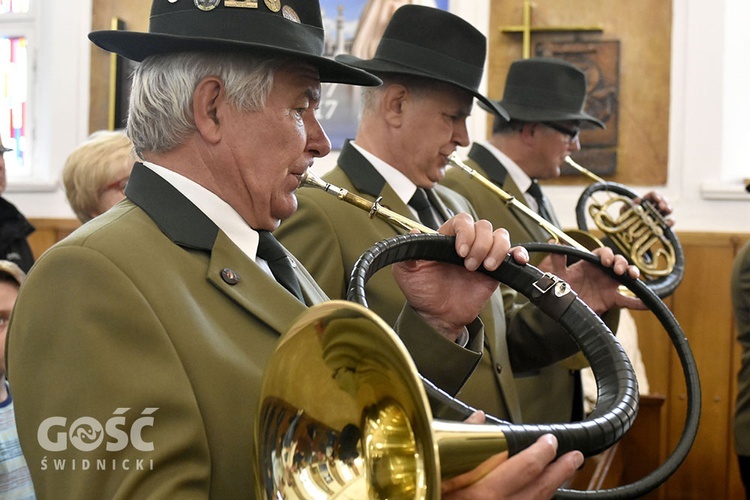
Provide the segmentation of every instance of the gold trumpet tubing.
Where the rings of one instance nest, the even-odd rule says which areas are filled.
[[[593,181],[602,183],[606,183],[606,181],[589,170],[582,166],[576,162],[570,157],[566,156],[564,160],[567,164],[579,172],[593,180]]]
[[[642,211],[630,209],[622,213],[617,219],[613,219],[603,207],[593,205],[589,207],[591,217],[599,229],[612,239],[619,248],[628,255],[631,261],[635,263],[647,277],[651,278],[670,275],[676,260],[673,246],[668,244],[663,235],[663,231],[655,231],[653,221],[649,222]]]
[[[609,220],[617,221],[635,219],[639,221],[651,232],[662,240],[667,245],[669,240],[664,236],[664,230],[668,225],[661,214],[649,203],[645,206],[633,204],[631,200],[622,196],[618,196],[609,200],[602,205],[592,204],[590,210],[590,214],[595,210],[606,213],[617,212],[611,209],[615,203],[622,203],[627,209],[621,210],[619,215],[615,218]],[[612,225],[617,225],[615,221]]]
[[[675,257],[665,248],[658,246],[658,239],[651,237],[646,237],[630,245],[629,259],[636,264],[643,274],[646,279],[654,279],[658,277],[669,276],[674,265]],[[619,247],[621,242],[616,236],[612,238]]]
[[[666,276],[670,275],[676,261],[675,255],[669,251],[672,247],[664,247],[659,244],[659,239],[652,237],[646,237],[637,241],[634,245],[633,254],[640,256],[644,256],[649,255],[648,260],[641,258],[641,268],[645,275],[652,278]]]
[[[370,218],[377,217],[397,228],[408,232],[414,229],[426,234],[433,234],[438,232],[413,220],[387,208],[380,204],[380,197],[373,202],[337,186],[331,184],[323,180],[308,169],[301,177],[299,187],[314,187],[322,190],[335,196],[339,199],[357,207],[369,213]]]
[[[664,217],[652,203],[645,201],[639,205],[634,204],[629,198],[613,194],[605,189],[611,199],[604,204],[606,208],[617,202],[622,202],[632,210],[636,210],[639,216],[650,229],[655,234],[661,239],[663,244],[668,247],[673,246],[664,235],[664,229],[668,227],[667,221]],[[574,169],[598,183],[607,184],[605,180],[579,164],[567,155],[564,161]]]
[[[465,424],[467,423],[441,420],[433,420],[432,425],[435,441],[438,447],[441,476],[445,478],[450,478],[472,470],[492,455],[508,449],[508,442],[504,434],[496,425],[484,424]]]
[[[484,186],[498,195],[506,205],[510,206],[522,212],[533,220],[553,237],[557,243],[563,242],[577,249],[590,252],[590,250],[542,217],[525,205],[517,200],[514,196],[504,190],[483,176],[460,160],[454,151],[449,157],[448,160],[450,164],[464,171],[473,179],[477,180]]]

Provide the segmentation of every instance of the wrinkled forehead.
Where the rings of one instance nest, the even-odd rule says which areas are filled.
[[[320,95],[321,83],[319,70],[314,66],[303,61],[293,61],[286,62],[279,66],[275,73],[276,77],[283,75],[282,78],[287,78],[288,81],[302,88],[308,89],[311,98],[320,99]]]

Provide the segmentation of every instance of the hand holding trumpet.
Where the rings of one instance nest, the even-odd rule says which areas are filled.
[[[462,475],[443,481],[441,485],[441,498],[448,500],[456,500],[472,498],[501,498],[506,499],[551,498],[560,484],[571,478],[575,472],[583,464],[583,455],[577,451],[568,452],[556,460],[557,440],[552,434],[540,436],[536,443],[510,458],[506,451],[491,457],[474,469]]]

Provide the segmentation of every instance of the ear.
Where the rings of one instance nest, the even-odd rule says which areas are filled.
[[[539,128],[540,124],[535,122],[529,122],[524,124],[519,133],[522,141],[524,144],[531,145],[535,139],[535,138],[540,132]]]
[[[384,91],[382,100],[380,104],[382,109],[382,115],[389,125],[396,128],[400,127],[404,121],[404,112],[410,96],[408,89],[404,86],[400,84],[392,84]]]
[[[225,102],[224,97],[224,89],[223,82],[215,77],[205,77],[197,86],[193,95],[193,110],[194,120],[199,133],[204,139],[210,143],[214,143],[218,142],[221,136],[221,125],[219,119],[219,107]]]

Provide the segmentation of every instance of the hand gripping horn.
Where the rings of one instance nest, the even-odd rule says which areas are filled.
[[[597,181],[585,190],[579,199],[576,211],[579,231],[564,231],[542,217],[500,187],[460,160],[455,152],[447,159],[451,165],[467,173],[471,179],[478,182],[498,196],[500,200],[513,210],[531,219],[559,243],[564,243],[580,250],[588,250],[608,244],[615,251],[623,255],[641,270],[648,286],[661,298],[671,295],[681,281],[684,274],[684,256],[678,240],[660,213],[647,200],[640,205],[631,202],[637,196],[622,185],[606,182],[568,157],[564,160],[572,167]],[[627,196],[612,197],[604,204],[587,204],[595,191],[607,191]],[[597,226],[608,238],[604,241],[589,232],[586,222],[587,209]],[[615,215],[613,209],[622,209],[628,208]]]
[[[402,343],[385,323],[366,309],[364,284],[378,269],[399,261],[424,258],[460,264],[452,237],[410,234],[379,242],[361,257],[352,274],[349,298],[362,305],[337,300],[312,307],[283,338],[264,375],[256,438],[260,493],[270,499],[281,493],[289,498],[439,498],[440,479],[466,472],[491,455],[505,450],[514,455],[548,432],[558,437],[560,453],[579,448],[587,457],[607,449],[626,433],[638,412],[637,382],[627,357],[605,325],[562,281],[531,266],[521,266],[508,258],[496,272],[488,273],[528,296],[569,331],[589,360],[597,380],[598,404],[586,421],[571,424],[515,425],[492,418],[495,424],[476,425],[432,419],[427,395],[453,407],[460,419],[474,410],[448,396],[419,376]],[[677,323],[666,308],[656,312],[678,348],[688,386],[689,412],[682,438],[674,453],[658,470],[633,485],[593,492],[558,490],[560,498],[629,498],[647,493],[667,479],[684,459],[696,434],[700,407],[700,395],[695,364]],[[567,247],[540,244],[533,251],[561,251],[596,263],[596,256]],[[640,282],[631,280],[625,285],[646,302],[662,302]]]

